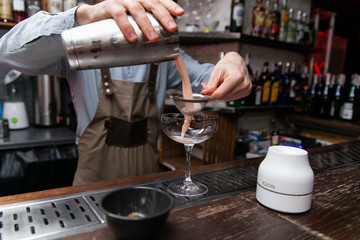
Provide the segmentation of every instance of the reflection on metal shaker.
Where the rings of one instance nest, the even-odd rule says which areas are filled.
[[[65,49],[68,61],[72,69],[77,70],[92,69],[124,66],[135,65],[173,60],[179,55],[179,39],[178,32],[170,33],[159,23],[151,13],[146,13],[159,37],[158,41],[148,41],[143,34],[132,16],[128,16],[129,21],[133,26],[138,37],[137,42],[131,43],[126,40],[114,19],[108,19],[84,25],[63,31],[62,36],[63,45]]]
[[[61,99],[61,92],[60,83],[61,79],[53,76],[45,75],[40,75],[34,82],[33,91],[34,89],[34,124],[40,126],[52,126],[57,125],[60,123]]]

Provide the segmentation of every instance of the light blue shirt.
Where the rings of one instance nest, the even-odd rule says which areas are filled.
[[[0,63],[9,67],[20,71],[25,74],[34,76],[47,74],[67,78],[69,85],[78,123],[77,136],[78,138],[84,131],[94,116],[97,107],[98,101],[99,88],[101,79],[100,70],[89,70],[75,71],[70,69],[62,43],[60,34],[63,31],[77,26],[75,19],[75,12],[77,7],[64,12],[56,14],[52,14],[42,11],[27,19],[21,22],[14,27],[0,39]],[[167,89],[181,89],[181,77],[173,61],[162,62],[159,66],[156,85],[157,97],[157,105],[159,113],[163,112],[165,95]],[[213,68],[213,64],[200,64],[180,49],[180,53],[184,59],[194,92],[200,92],[201,88],[200,83],[208,81],[211,72]],[[110,71],[112,79],[124,80],[135,82],[144,82],[148,81],[150,65],[137,65],[133,66],[111,68]]]

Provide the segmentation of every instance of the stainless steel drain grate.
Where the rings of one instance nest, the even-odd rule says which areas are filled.
[[[55,234],[68,231],[76,228],[93,226],[104,222],[89,206],[81,196],[58,199],[54,199],[46,201],[36,202],[30,202],[18,205],[18,204],[8,206],[6,209],[0,209],[0,239],[32,239],[47,238]]]
[[[340,148],[329,150],[331,151],[325,151],[319,152],[315,154],[310,154],[309,157],[310,164],[315,172],[319,172],[335,168],[346,165],[350,165],[360,161],[360,144],[356,145],[346,146]]]
[[[100,202],[103,196],[116,188],[99,190],[54,198],[0,206],[0,240],[12,239],[53,239],[67,236],[95,229],[104,226],[106,220],[99,207]],[[202,196],[193,198],[181,197],[175,197],[176,208],[179,208],[201,202],[204,202],[224,196],[250,190],[256,188],[257,174],[259,163],[253,163],[237,167],[194,174],[193,178],[207,185],[209,189],[208,193]],[[311,166],[317,172],[341,166],[360,162],[360,146],[353,145],[342,147],[328,151],[319,152],[309,156]],[[158,180],[141,184],[141,185],[153,187],[166,191],[168,185],[173,182],[183,178],[183,176],[178,177]],[[128,185],[117,188],[124,188],[132,185]]]

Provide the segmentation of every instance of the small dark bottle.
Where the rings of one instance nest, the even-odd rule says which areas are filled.
[[[296,63],[294,62],[293,61],[290,65],[290,72],[289,76],[290,82],[290,91],[289,98],[290,104],[294,104],[296,92],[296,89],[297,91],[299,87],[298,84],[298,79],[296,71]]]
[[[280,79],[279,93],[278,104],[279,105],[287,105],[289,104],[290,88],[290,75],[291,77],[290,70],[290,64],[288,61],[285,65],[285,70],[283,76],[282,74],[282,79]]]
[[[337,81],[333,88],[333,100],[330,113],[332,119],[339,119],[340,117],[340,109],[344,100],[345,89],[344,87],[346,76],[343,74],[339,74],[337,80]]]
[[[255,69],[253,76],[254,81],[252,87],[252,92],[251,94],[252,98],[252,102],[251,100],[253,106],[257,106],[261,105],[262,87],[258,77],[258,73]]]
[[[309,107],[310,103],[309,99],[310,91],[309,77],[308,70],[308,66],[304,65],[303,66],[303,67],[300,79],[301,79],[301,85],[302,89],[301,94],[302,95],[301,104],[303,107],[303,108],[302,112],[306,114],[309,112]]]
[[[265,106],[268,106],[270,101],[271,86],[271,82],[269,70],[269,63],[267,62],[265,62],[263,66],[263,68],[262,72],[259,77],[259,80],[262,85],[262,93],[261,104]]]
[[[355,120],[354,118],[354,114],[355,108],[358,106],[355,106],[355,102],[357,90],[357,85],[358,80],[356,76],[357,75],[353,75],[351,84],[348,89],[347,93],[346,93],[344,101],[340,110],[340,115],[341,119],[350,121]]]
[[[331,106],[332,99],[331,92],[331,75],[329,72],[326,76],[326,78],[324,86],[322,92],[321,110],[320,115],[323,118],[328,119],[330,118]]]
[[[273,70],[270,75],[271,82],[270,105],[273,106],[277,105],[279,93],[279,82],[280,84],[278,69],[278,64],[274,63],[273,68]]]
[[[276,121],[275,119],[272,119],[272,125],[271,140],[271,144],[272,146],[279,145],[280,139],[280,133],[277,128]]]
[[[318,84],[318,77],[319,77],[316,73],[313,77],[313,82],[312,82],[309,96],[308,101],[310,102],[309,111],[310,116],[315,117],[316,117],[317,113],[317,111],[316,113],[318,106],[317,108],[318,102],[316,100],[316,88]]]
[[[27,17],[30,17],[35,14],[41,10],[41,1],[39,0],[27,0]]]
[[[318,117],[322,117],[323,113],[322,102],[322,97],[324,85],[324,80],[323,76],[319,76],[320,79],[317,84],[315,88],[315,99],[316,103],[315,116]]]
[[[0,6],[0,22],[6,22],[4,23],[12,22],[13,18],[12,13],[12,1],[10,0],[2,0]]]
[[[24,0],[13,0],[13,22],[18,23],[22,21],[27,18],[27,14],[26,1]]]
[[[279,35],[281,20],[281,14],[279,10],[279,5],[277,0],[274,0],[273,3],[273,8],[271,20],[272,21],[271,26],[271,31],[270,38],[274,40],[278,40],[279,39]]]
[[[282,71],[282,62],[278,62],[278,76],[279,80],[278,95],[278,99],[276,105],[282,105],[283,103],[283,97],[284,93],[283,84],[284,86],[283,82],[284,82]]]
[[[356,121],[360,120],[360,75],[356,74],[355,75],[355,79],[356,77],[355,84],[355,93],[354,106],[353,119],[351,120]]]
[[[231,16],[230,31],[233,32],[242,32],[244,13],[244,0],[232,0]]]

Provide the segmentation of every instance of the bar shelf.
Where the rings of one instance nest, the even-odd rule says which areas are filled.
[[[213,44],[231,42],[237,42],[247,44],[262,46],[273,48],[279,48],[291,51],[306,53],[313,53],[319,50],[312,46],[304,44],[291,43],[275,40],[252,36],[244,34],[228,32],[215,32],[211,33],[195,32],[180,32],[180,44],[185,45],[194,45]]]

